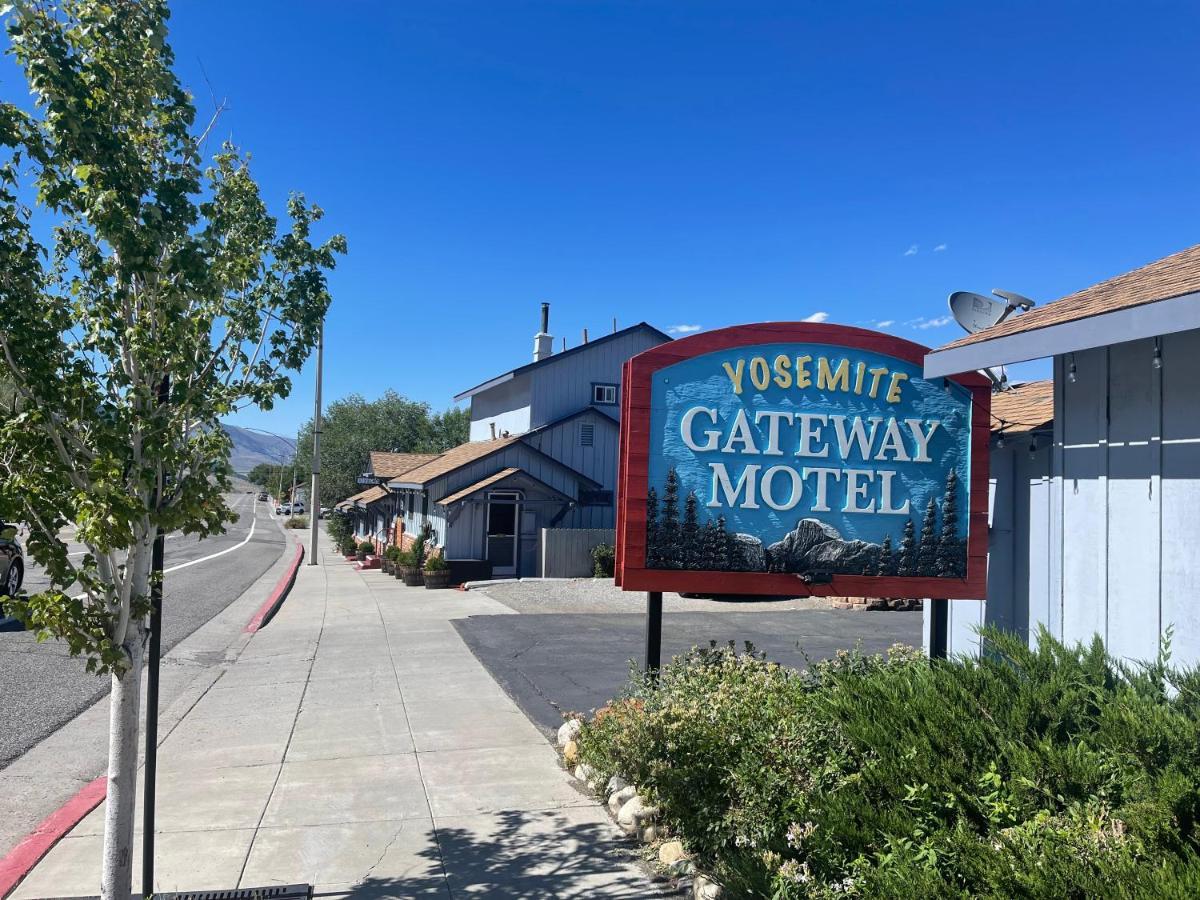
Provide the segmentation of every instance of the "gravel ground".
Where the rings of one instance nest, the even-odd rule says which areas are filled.
[[[633,613],[645,611],[645,592],[626,592],[616,587],[611,579],[581,578],[543,581],[532,579],[473,588],[523,614],[594,613]],[[664,593],[664,612],[759,611],[777,612],[792,609],[829,609],[829,598],[804,598],[750,599],[729,595],[719,600],[688,598],[675,593]]]

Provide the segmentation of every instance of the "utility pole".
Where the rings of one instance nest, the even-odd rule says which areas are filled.
[[[313,566],[318,564],[318,552],[320,502],[319,489],[320,463],[320,451],[319,446],[322,427],[322,378],[323,356],[323,320],[318,335],[315,396],[312,435],[311,491],[309,501],[309,511],[311,527],[308,565]]]

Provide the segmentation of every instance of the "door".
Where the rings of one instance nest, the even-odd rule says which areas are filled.
[[[518,549],[517,530],[520,507],[520,495],[514,492],[493,492],[489,497],[486,536],[486,558],[492,565],[493,576],[515,576],[517,572],[517,561]]]
[[[519,571],[521,577],[535,577],[538,573],[538,540],[537,517],[536,509],[527,508],[523,506],[520,511],[520,528]]]

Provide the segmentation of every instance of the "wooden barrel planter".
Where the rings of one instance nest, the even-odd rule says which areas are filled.
[[[406,586],[413,587],[418,587],[423,585],[424,581],[422,570],[418,568],[409,566],[398,567],[402,578]]]
[[[426,570],[424,573],[424,583],[426,588],[433,589],[444,589],[450,587],[451,573],[449,568],[437,570]]]

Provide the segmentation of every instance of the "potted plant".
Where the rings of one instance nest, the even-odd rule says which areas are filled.
[[[358,544],[357,548],[356,557],[358,561],[364,561],[367,555],[374,553],[374,544],[369,541],[363,541]]]
[[[393,563],[393,547],[389,546],[383,552],[381,556],[381,570],[383,574],[391,574]]]
[[[402,570],[406,557],[406,552],[399,546],[393,547],[392,562],[392,573],[397,580],[403,580]]]
[[[418,564],[414,553],[411,549],[402,553],[398,565],[398,570],[406,586],[413,587],[420,587],[423,583],[422,569]]]
[[[423,572],[425,587],[432,589],[443,589],[449,587],[451,574],[448,563],[439,553],[433,553],[425,561]]]
[[[348,535],[342,538],[339,544],[339,549],[343,556],[348,560],[352,560],[356,557],[357,547],[352,537]]]

